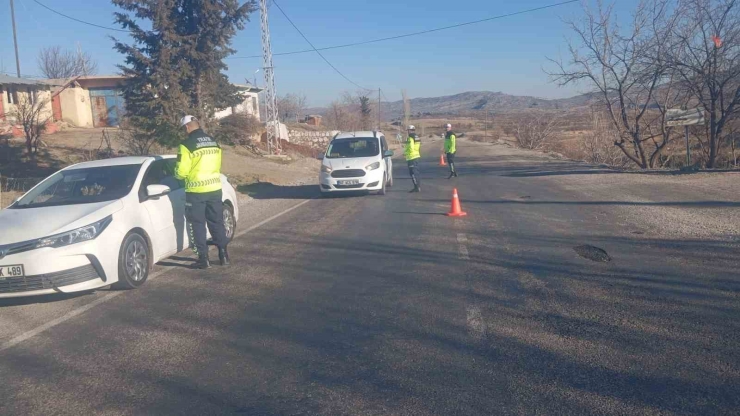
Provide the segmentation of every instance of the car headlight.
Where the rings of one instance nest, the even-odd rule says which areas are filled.
[[[321,172],[326,173],[331,173],[333,169],[330,167],[322,164],[321,168]]]
[[[380,161],[373,163],[367,166],[366,165],[366,170],[370,171],[378,169],[380,166]]]
[[[57,248],[95,239],[112,221],[112,216],[109,216],[101,220],[92,224],[73,230],[63,233],[39,239],[36,245],[36,248],[41,248],[48,247]]]

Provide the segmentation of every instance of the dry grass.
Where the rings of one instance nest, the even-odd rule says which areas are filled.
[[[0,197],[0,208],[5,207],[39,181],[60,169],[73,164],[99,158],[100,152],[107,153],[108,143],[103,140],[103,129],[70,129],[51,135],[47,135],[42,138],[44,143],[35,161],[26,158],[23,140],[10,140],[7,146],[0,144],[0,183],[7,185],[8,178],[25,179],[21,188],[13,186],[12,192],[5,192]],[[222,171],[236,185],[244,183],[269,182],[276,184],[291,184],[298,181],[314,180],[318,175],[319,161],[314,158],[316,151],[302,146],[284,143],[284,147],[291,160],[285,161],[274,161],[259,157],[245,148],[239,147],[224,146],[224,157]],[[117,135],[111,135],[110,147],[114,156],[124,156],[123,145],[117,139]],[[153,154],[175,154],[177,149],[156,147],[151,149]],[[7,186],[3,190],[9,190]]]

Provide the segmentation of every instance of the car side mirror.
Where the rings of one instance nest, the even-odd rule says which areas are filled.
[[[149,199],[160,197],[168,194],[171,192],[171,188],[168,186],[155,184],[147,186],[147,195]]]
[[[385,150],[384,157],[393,157],[394,155],[394,151],[392,150],[387,150],[386,152]]]

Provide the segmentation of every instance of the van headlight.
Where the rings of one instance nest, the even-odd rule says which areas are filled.
[[[370,171],[378,169],[380,166],[380,161],[376,162],[366,166],[366,170]]]
[[[331,173],[333,169],[330,167],[322,164],[321,168],[321,172],[326,173]]]
[[[73,230],[63,233],[39,239],[36,244],[36,249],[47,247],[57,248],[95,239],[112,221],[112,216],[109,216],[101,220],[92,224]]]

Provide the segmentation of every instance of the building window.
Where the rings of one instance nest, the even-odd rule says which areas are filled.
[[[15,87],[9,86],[7,91],[6,98],[8,104],[17,104],[18,102],[18,97],[17,88]]]

